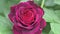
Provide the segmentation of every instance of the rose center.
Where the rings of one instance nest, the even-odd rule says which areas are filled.
[[[24,11],[22,16],[22,20],[23,20],[26,25],[27,23],[27,25],[32,23],[34,20],[34,15],[32,11]]]

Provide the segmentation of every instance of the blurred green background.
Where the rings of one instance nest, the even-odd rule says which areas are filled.
[[[43,30],[42,34],[60,34],[60,0],[45,0],[44,3],[44,7],[43,8],[45,12],[45,14],[43,18],[46,20],[47,24],[47,25]],[[21,1],[27,1],[25,0],[0,0],[0,34],[13,34],[12,31],[12,24],[8,17],[8,13],[10,12],[10,7],[15,4],[19,3]],[[38,4],[40,7],[41,5],[43,0],[34,0],[34,2]]]

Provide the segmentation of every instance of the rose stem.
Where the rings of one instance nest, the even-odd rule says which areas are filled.
[[[43,8],[45,0],[42,0],[41,7]]]

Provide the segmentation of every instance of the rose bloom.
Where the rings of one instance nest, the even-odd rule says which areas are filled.
[[[42,18],[44,14],[44,12],[42,8],[32,1],[28,1],[26,2],[22,2],[18,4],[11,7],[11,11],[8,16],[9,16],[9,17],[13,24],[13,34],[42,34],[42,30],[46,25],[46,21]]]

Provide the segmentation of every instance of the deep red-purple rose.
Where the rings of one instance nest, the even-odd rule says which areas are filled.
[[[8,16],[9,16],[10,20],[13,22],[13,33],[16,34],[41,34],[42,33],[42,29],[46,26],[46,22],[45,21],[42,17],[43,17],[44,13],[43,9],[32,1],[28,1],[26,2],[22,2],[18,4],[11,7],[11,11]]]

